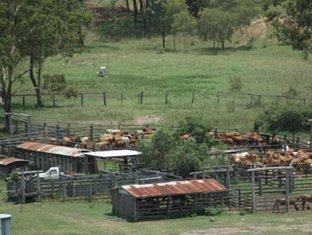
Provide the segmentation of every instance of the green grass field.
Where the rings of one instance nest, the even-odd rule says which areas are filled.
[[[38,234],[140,234],[197,234],[213,234],[225,232],[225,233],[248,234],[255,234],[255,232],[263,234],[311,234],[312,228],[311,220],[312,216],[312,212],[300,212],[276,215],[268,213],[242,216],[236,213],[227,213],[214,217],[216,222],[210,222],[210,216],[187,217],[183,218],[133,223],[121,220],[111,215],[111,205],[100,201],[89,203],[81,201],[75,202],[47,202],[24,205],[21,213],[20,205],[13,205],[9,204],[1,205],[1,212],[12,214],[12,229],[13,234],[33,235]]]
[[[46,108],[40,109],[35,108],[35,99],[27,97],[25,109],[21,105],[21,97],[14,97],[14,111],[31,114],[35,121],[56,124],[70,123],[75,124],[90,123],[99,124],[136,123],[136,118],[147,115],[157,115],[165,122],[175,122],[187,116],[201,116],[205,121],[222,128],[251,128],[260,108],[242,108],[241,104],[247,105],[251,99],[247,96],[237,96],[233,102],[234,97],[221,98],[218,106],[216,100],[217,91],[228,92],[229,79],[234,76],[240,76],[244,85],[241,92],[247,92],[266,95],[280,95],[285,93],[290,87],[294,87],[298,92],[300,97],[311,101],[311,85],[312,62],[303,60],[301,52],[295,51],[270,39],[258,39],[251,49],[247,49],[240,43],[227,44],[228,48],[217,55],[211,54],[211,42],[201,42],[197,37],[189,37],[187,51],[182,50],[181,38],[179,38],[177,51],[172,51],[172,36],[167,37],[167,51],[162,51],[160,38],[155,36],[147,38],[130,36],[126,38],[115,40],[108,39],[107,26],[100,30],[94,30],[88,34],[85,51],[67,60],[58,57],[49,59],[46,63],[44,73],[61,73],[65,74],[69,84],[74,87],[80,92],[93,93],[100,93],[96,95],[85,95],[84,107],[80,107],[80,98],[65,101],[62,97],[58,97],[56,103],[59,107],[53,109],[50,97],[45,97]],[[104,65],[108,67],[108,75],[102,79],[96,76],[99,67]],[[34,93],[30,84],[27,80],[22,86],[20,93]],[[145,96],[143,105],[138,105],[137,96],[140,91],[144,91]],[[107,106],[103,106],[103,99],[101,93],[105,91],[107,95]],[[275,102],[275,98],[263,98],[266,104]],[[195,93],[195,103],[191,104],[193,89]],[[167,90],[169,103],[165,105],[165,94]],[[123,101],[121,106],[121,93],[123,97]]]

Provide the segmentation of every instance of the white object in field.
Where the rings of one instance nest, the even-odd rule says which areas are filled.
[[[48,179],[59,179],[60,175],[60,172],[59,167],[51,167],[50,169],[45,172],[41,173],[39,173],[39,178]]]
[[[105,66],[101,66],[99,71],[97,75],[101,77],[105,77],[103,76],[106,75],[107,71],[107,67]]]

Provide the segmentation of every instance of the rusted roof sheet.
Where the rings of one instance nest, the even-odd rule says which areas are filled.
[[[0,157],[0,165],[5,166],[6,166],[13,163],[19,162],[23,162],[27,163],[27,160],[17,158],[13,157],[8,157],[1,159]]]
[[[196,193],[213,192],[224,192],[229,190],[226,187],[217,181],[213,179],[204,179],[200,180],[193,180],[177,181],[173,181],[161,183],[146,184],[136,185],[126,185],[121,187],[133,196],[137,198],[148,197],[154,197],[174,195],[192,194]]]
[[[46,153],[60,155],[72,157],[80,157],[84,156],[83,152],[85,152],[85,150],[77,148],[62,146],[48,144],[36,142],[25,142],[21,144],[16,147],[23,150],[35,151],[37,152]]]

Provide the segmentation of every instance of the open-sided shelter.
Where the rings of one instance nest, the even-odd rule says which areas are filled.
[[[17,146],[18,153],[19,157],[23,158],[32,162],[32,164],[36,169],[45,170],[49,169],[50,167],[54,167],[59,166],[61,170],[66,172],[89,173],[98,173],[96,158],[92,156],[87,156],[84,154],[87,150],[76,148],[55,145],[37,142],[25,142]]]
[[[213,179],[203,179],[199,180],[172,181],[160,183],[127,185],[116,188],[112,190],[113,215],[133,221],[149,219],[156,219],[186,215],[192,213],[202,213],[208,206],[219,206],[225,203],[227,198],[228,190],[224,185]]]
[[[16,170],[20,169],[25,170],[26,166],[27,166],[28,162],[27,160],[17,158],[8,156],[0,156],[0,177],[5,177],[9,175],[13,170]]]

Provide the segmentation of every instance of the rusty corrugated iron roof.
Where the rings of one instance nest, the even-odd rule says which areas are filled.
[[[21,144],[16,147],[23,150],[35,151],[37,152],[46,153],[60,155],[74,157],[80,157],[84,156],[83,152],[85,152],[85,150],[77,148],[68,147],[42,143],[38,142],[25,142]]]
[[[161,183],[128,185],[123,186],[121,187],[133,196],[137,198],[148,197],[154,197],[174,195],[192,194],[196,193],[213,192],[225,192],[229,190],[226,187],[217,181],[213,179],[201,179],[199,180],[195,180],[175,181],[165,182]]]
[[[20,162],[27,162],[25,163],[29,162],[26,160],[13,157],[6,157],[2,159],[0,157],[0,165],[5,166],[6,166],[13,163]]]

